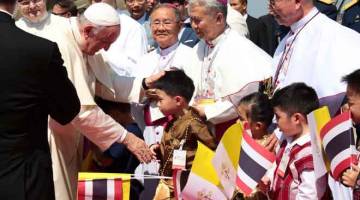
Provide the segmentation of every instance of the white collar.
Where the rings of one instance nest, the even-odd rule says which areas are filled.
[[[158,51],[161,56],[166,56],[170,54],[172,52],[176,50],[179,44],[178,40],[176,43],[169,47],[167,48],[163,49],[162,50],[159,46]]]
[[[142,25],[145,23],[146,19],[146,13],[144,13],[144,15],[139,19],[136,21]]]
[[[243,15],[244,19],[247,20],[248,16],[247,12],[246,14]]]
[[[208,42],[205,42],[209,45],[214,45],[212,46],[214,47],[218,44],[219,44],[220,41],[227,35],[230,30],[231,29],[227,26],[226,25],[224,32],[222,33],[213,40],[208,43]]]
[[[311,19],[319,12],[317,8],[315,6],[309,13],[298,21],[294,23],[290,26],[291,30],[291,31],[295,33],[297,31],[302,27]]]
[[[11,16],[11,18],[13,18],[13,14],[12,14],[6,10],[0,8],[0,12],[3,12]]]
[[[70,22],[72,31],[74,38],[77,43],[79,47],[81,47],[82,39],[79,28],[78,19],[77,17],[71,17],[69,18]]]
[[[22,17],[22,18],[28,26],[37,27],[39,27],[46,23],[46,21],[50,18],[51,14],[50,14],[46,11],[44,14],[38,21],[34,22],[25,17]]]
[[[310,133],[308,133],[300,137],[293,141],[292,142],[292,138],[286,138],[286,139],[288,143],[287,147],[293,148],[291,147],[294,147],[296,145],[302,146],[308,142],[311,141]]]

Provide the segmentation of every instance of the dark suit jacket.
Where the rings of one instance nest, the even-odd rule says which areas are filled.
[[[269,45],[267,36],[266,31],[266,25],[261,21],[249,15],[248,15],[246,19],[247,26],[249,31],[250,39],[250,40],[265,51],[269,53]]]
[[[184,25],[184,30],[180,39],[180,42],[183,44],[188,46],[192,48],[193,47],[200,41],[195,32],[192,28],[190,24],[186,23]]]
[[[47,138],[48,115],[63,125],[69,122],[79,113],[80,105],[75,89],[67,76],[66,69],[62,66],[63,62],[57,44],[27,33],[17,28],[12,18],[4,12],[0,12],[0,89],[1,93],[0,98],[0,199],[20,200],[24,199],[31,200],[49,200],[54,199],[54,194],[51,158]]]
[[[336,6],[332,4],[328,4],[318,0],[316,0],[314,3],[315,7],[322,13],[326,15],[330,18],[334,20],[336,20],[337,14],[337,8]]]

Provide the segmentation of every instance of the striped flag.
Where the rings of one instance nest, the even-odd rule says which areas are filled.
[[[102,199],[111,200],[129,200],[130,190],[130,174],[106,173],[84,173],[80,172],[78,178],[78,189],[77,200],[98,200]]]
[[[331,173],[335,180],[339,180],[341,174],[345,169],[350,168],[352,162],[356,162],[356,155],[355,140],[352,125],[352,121],[350,116],[350,112],[344,112],[334,118],[330,121],[321,129],[320,133],[320,137],[322,141],[325,152],[327,156],[330,161],[330,167]]]
[[[211,162],[214,156],[214,152],[204,145],[198,141],[198,147],[188,179],[188,180],[181,194],[182,198],[188,200],[197,199],[218,200],[227,199],[222,190],[221,185],[214,168]]]
[[[325,194],[327,186],[328,178],[329,166],[329,162],[325,155],[321,141],[320,136],[320,132],[324,125],[329,122],[331,118],[328,107],[324,106],[308,114],[307,117],[310,130],[312,152],[314,165],[314,169],[316,181],[316,186],[318,198],[321,199]]]
[[[236,171],[238,164],[240,152],[240,148],[243,131],[243,127],[242,127],[241,123],[236,123],[230,126],[222,137],[215,152],[215,156],[212,160],[213,167],[214,167],[217,174],[224,189],[224,192],[228,198],[232,197],[236,187]]]
[[[275,154],[269,151],[264,147],[256,142],[248,133],[244,133],[241,143],[240,157],[238,167],[237,169],[236,184],[241,191],[247,196],[251,194],[268,170],[271,168],[275,160]]]

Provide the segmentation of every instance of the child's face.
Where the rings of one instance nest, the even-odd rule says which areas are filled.
[[[291,137],[296,135],[300,132],[298,123],[297,122],[296,118],[294,115],[290,116],[285,112],[280,109],[282,108],[276,107],[275,106],[274,111],[278,126],[281,132],[283,132],[286,136]]]
[[[157,89],[156,92],[158,97],[157,104],[157,105],[162,113],[166,116],[174,114],[176,114],[176,113],[178,109],[178,102],[176,99],[176,97],[171,96],[165,93],[164,91]]]
[[[348,87],[347,89],[346,96],[347,94],[349,108],[351,112],[352,118],[355,124],[360,124],[360,94],[358,93],[350,87]]]

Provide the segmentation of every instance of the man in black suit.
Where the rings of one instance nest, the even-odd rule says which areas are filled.
[[[233,8],[237,11],[241,13],[246,19],[246,23],[249,31],[250,40],[258,46],[268,53],[269,53],[268,40],[266,33],[266,28],[264,23],[255,18],[251,16],[247,13],[247,0],[230,0],[229,2],[231,7]]]
[[[47,131],[48,115],[62,124],[69,123],[79,112],[80,104],[74,87],[67,77],[67,73],[56,44],[29,34],[17,28],[11,15],[15,7],[15,0],[0,0],[0,72],[1,76],[0,83],[0,199],[23,200],[21,199],[48,200],[54,199],[54,187],[52,175],[52,166],[47,137]],[[30,0],[29,4],[37,1]]]

